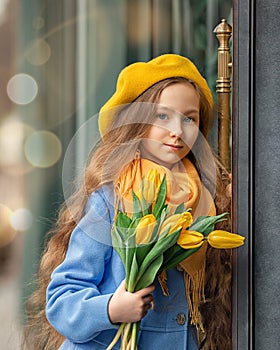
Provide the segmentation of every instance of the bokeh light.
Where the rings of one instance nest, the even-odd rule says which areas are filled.
[[[37,39],[33,41],[32,42],[26,52],[26,59],[32,64],[36,66],[39,66],[45,64],[49,59],[51,55],[51,49],[48,43],[43,39]]]
[[[30,103],[36,98],[38,91],[38,87],[37,83],[33,77],[27,74],[23,73],[19,73],[19,74],[14,75],[9,81],[7,85],[7,93],[10,99],[15,103],[19,105],[25,105]]]
[[[31,164],[35,167],[44,168],[50,167],[56,163],[60,159],[62,151],[62,147],[60,139],[53,133],[49,131],[43,131],[38,131],[31,134],[26,140],[24,147],[24,153],[26,158],[29,162]]]
[[[10,217],[11,225],[15,230],[20,231],[25,231],[30,228],[33,222],[33,218],[32,214],[28,209],[24,208],[19,208],[14,211]]]
[[[35,130],[30,126],[20,122],[16,116],[11,116],[3,121],[0,127],[0,165],[2,169],[5,173],[11,173],[16,172],[17,174],[24,173],[28,171],[32,168],[30,164],[26,161],[23,151],[23,146],[25,139]]]
[[[35,30],[39,30],[43,28],[45,25],[45,21],[43,17],[39,16],[37,16],[33,22],[33,25]]]
[[[16,230],[12,227],[11,222],[12,211],[6,206],[0,203],[0,247],[1,247],[5,246],[12,242],[16,234]]]

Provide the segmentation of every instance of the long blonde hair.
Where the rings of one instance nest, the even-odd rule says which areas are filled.
[[[147,132],[151,118],[150,107],[145,111],[145,104],[132,103],[119,111],[116,115],[111,130],[103,138],[93,152],[85,171],[84,181],[83,185],[61,209],[56,225],[49,234],[47,242],[38,271],[37,289],[29,299],[27,305],[27,313],[28,319],[26,325],[25,339],[29,350],[53,350],[58,349],[64,339],[47,321],[45,313],[45,293],[50,280],[51,273],[64,259],[72,231],[84,214],[85,205],[90,194],[104,184],[116,180],[126,164],[133,160],[139,144]],[[202,341],[202,348],[206,350],[230,349],[230,308],[230,259],[227,252],[218,252],[208,249],[208,265],[206,275],[206,302],[202,305],[201,309],[206,331]],[[179,83],[192,83],[198,93],[200,98],[200,127],[201,135],[206,139],[212,126],[213,116],[212,108],[198,86],[182,77],[174,77],[158,82],[143,93],[133,102],[149,102],[154,103],[158,102],[161,92],[169,85]],[[228,204],[224,192],[224,187],[221,175],[221,167],[217,159],[215,177],[217,181],[215,202],[219,213],[224,211]],[[195,158],[191,152],[188,156],[193,161],[200,175],[210,182],[212,175],[205,170],[205,174],[201,174],[201,170]],[[195,143],[203,158],[203,150],[200,150],[200,139]],[[217,332],[217,327],[224,331]],[[137,120],[133,119],[137,114]]]

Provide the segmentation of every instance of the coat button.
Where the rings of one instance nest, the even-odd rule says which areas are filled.
[[[179,313],[176,318],[176,321],[178,325],[184,325],[186,322],[186,315],[183,313]]]

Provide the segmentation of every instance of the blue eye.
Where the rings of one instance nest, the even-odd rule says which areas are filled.
[[[168,118],[167,114],[162,113],[158,113],[160,114],[157,114],[157,118],[161,120],[166,120]]]
[[[186,117],[182,120],[186,123],[190,123],[194,121],[193,118],[189,117]]]

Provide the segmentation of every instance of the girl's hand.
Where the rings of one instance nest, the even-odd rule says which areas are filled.
[[[125,281],[124,279],[111,298],[109,302],[108,309],[109,318],[112,323],[128,323],[137,322],[141,320],[147,313],[150,308],[153,301],[153,297],[151,293],[155,290],[155,286],[153,285],[133,293],[127,292],[125,286]]]

